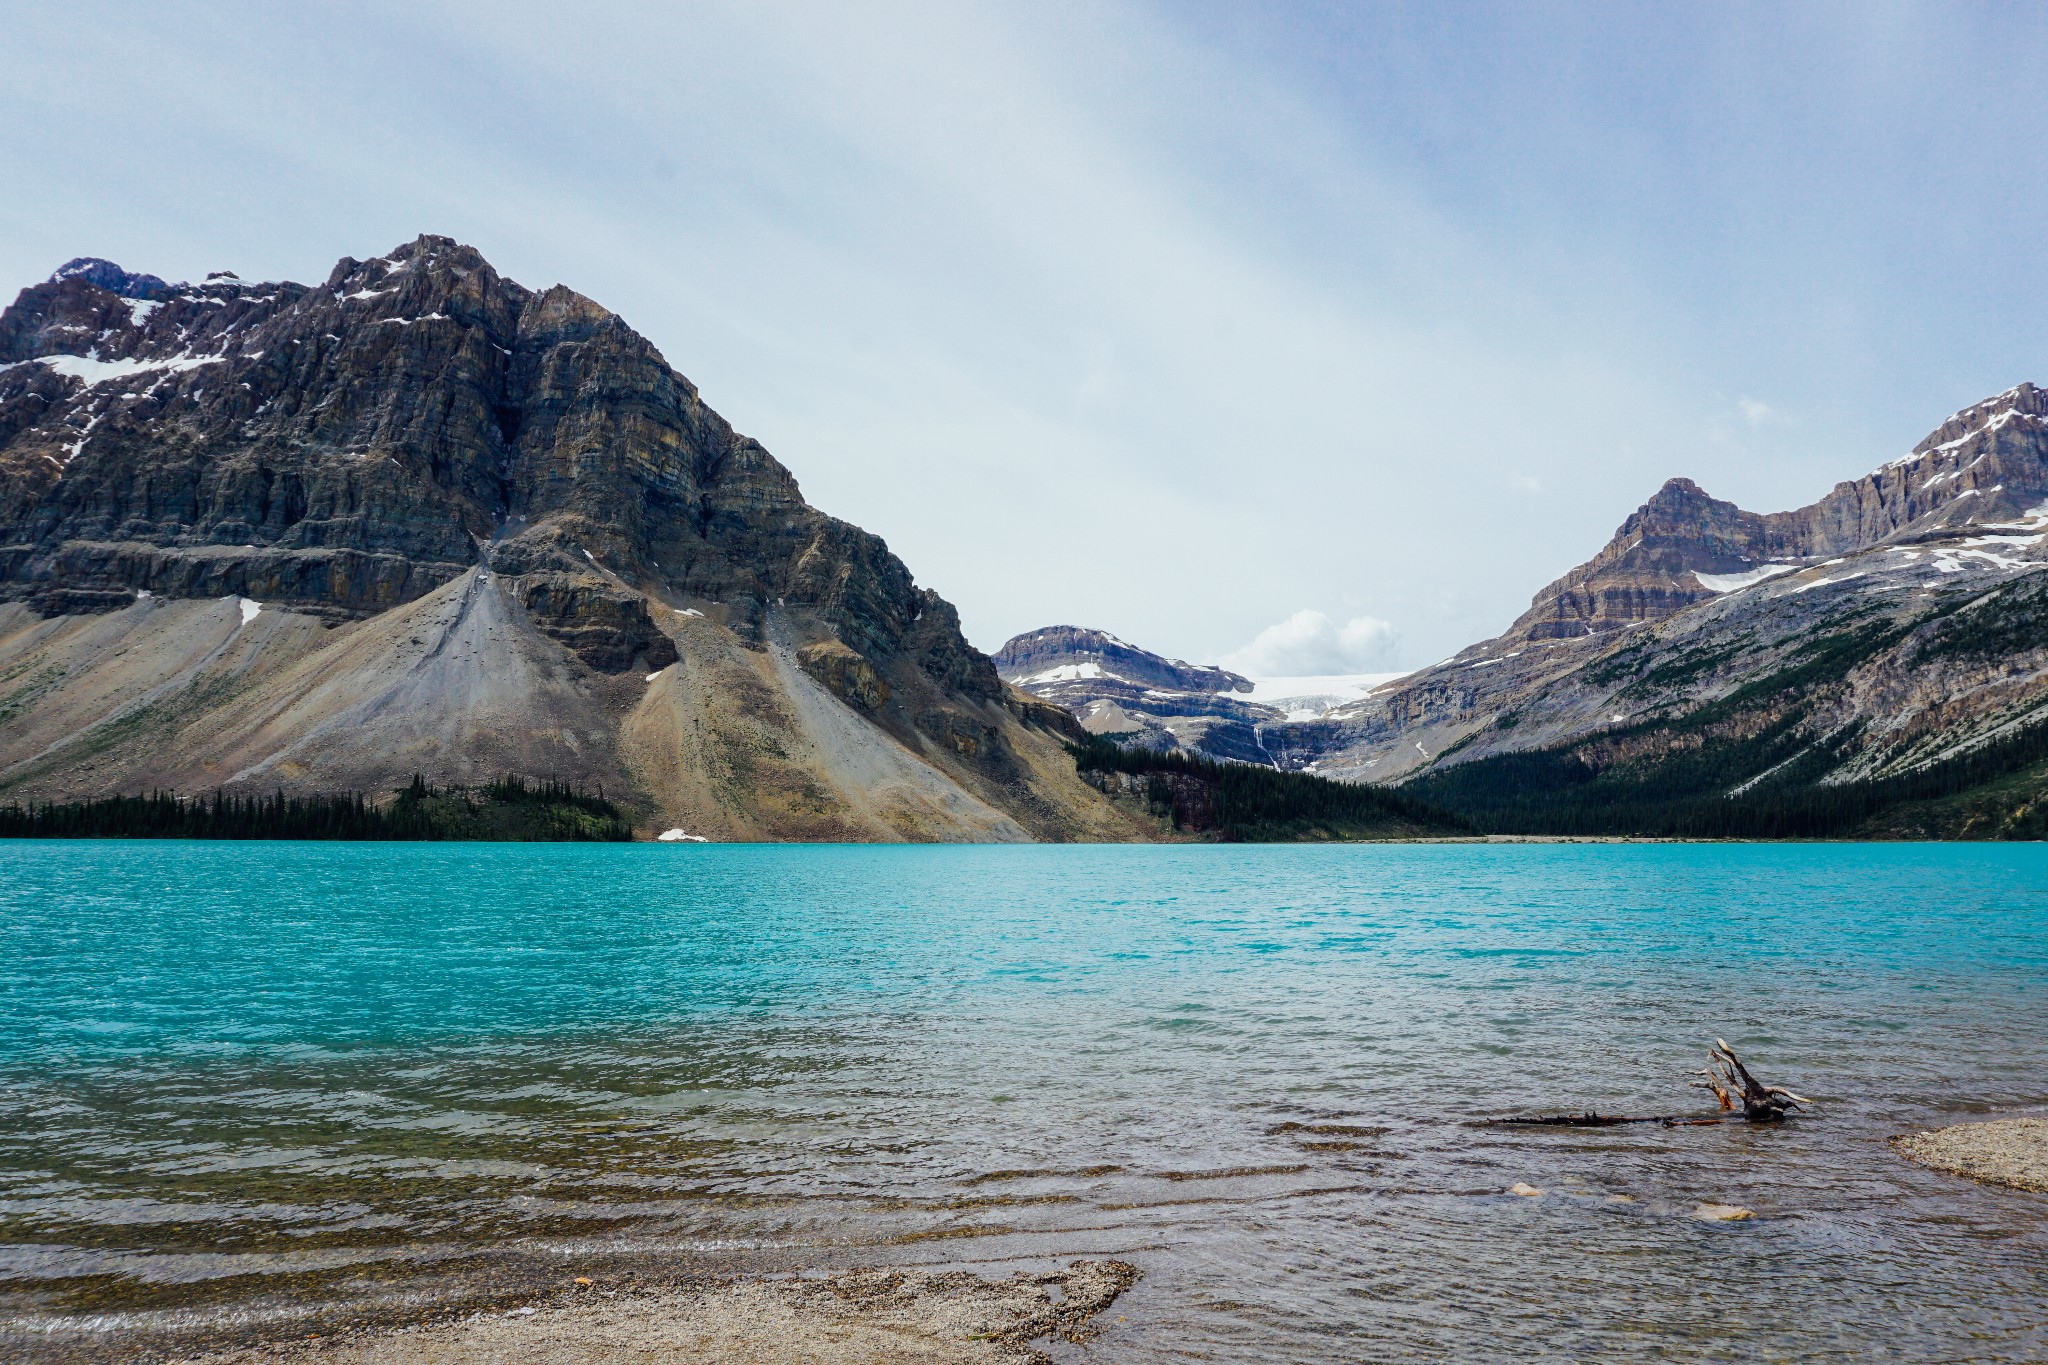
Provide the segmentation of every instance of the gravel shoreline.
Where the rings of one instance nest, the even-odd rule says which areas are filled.
[[[608,1365],[659,1360],[668,1365],[999,1365],[1048,1360],[1032,1343],[1050,1337],[1079,1342],[1095,1334],[1094,1320],[1137,1278],[1135,1267],[1113,1260],[1082,1260],[1064,1270],[990,1280],[971,1274],[864,1270],[826,1277],[743,1281],[697,1290],[642,1293],[609,1290],[595,1280],[581,1279],[559,1301],[408,1328],[374,1329],[187,1358],[185,1365],[249,1365],[280,1361],[306,1365]]]
[[[1923,1165],[1985,1183],[2034,1192],[2048,1192],[2048,1118],[2015,1118],[1985,1122],[1961,1124],[1923,1133],[1897,1137],[1890,1140],[1903,1155]]]

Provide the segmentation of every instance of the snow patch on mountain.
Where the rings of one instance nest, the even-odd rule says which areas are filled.
[[[180,372],[223,361],[223,356],[195,357],[184,355],[163,359],[133,358],[114,360],[100,360],[96,353],[87,356],[59,355],[37,357],[17,364],[42,364],[58,374],[80,379],[89,387],[158,370]]]
[[[1278,710],[1285,722],[1320,721],[1332,712],[1364,699],[1377,687],[1409,675],[1404,672],[1371,672],[1367,673],[1272,675],[1251,677],[1251,692],[1236,694],[1240,699]]]
[[[1737,574],[1717,575],[1694,572],[1694,576],[1702,586],[1713,592],[1724,593],[1741,590],[1779,575],[1797,571],[1801,566],[1794,564],[1773,563],[1764,565],[1752,570]]]
[[[1101,666],[1093,661],[1074,664],[1061,665],[1015,680],[1016,684],[1023,687],[1054,682],[1101,678],[1104,674]]]
[[[1286,703],[1313,699],[1334,698],[1334,704],[1360,699],[1380,685],[1408,675],[1402,671],[1389,672],[1271,676],[1250,676],[1254,688],[1247,699],[1261,704],[1285,707]]]

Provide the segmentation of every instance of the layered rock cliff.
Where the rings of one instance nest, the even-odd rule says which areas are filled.
[[[64,797],[161,784],[257,782],[326,789],[375,786],[418,769],[437,782],[510,772],[602,780],[636,794],[650,820],[682,819],[731,837],[1081,837],[1125,830],[1072,774],[1059,743],[1074,727],[1011,688],[961,634],[956,613],[870,534],[809,507],[787,469],[702,402],[696,388],[618,316],[561,285],[537,292],[501,277],[475,249],[426,235],[377,259],[340,261],[323,284],[247,283],[225,273],[180,286],[93,259],[72,262],[0,314],[0,604],[0,793]]]
[[[1007,641],[992,658],[1000,675],[1010,679],[1035,678],[1043,674],[1063,675],[1070,669],[1075,676],[1092,665],[1095,670],[1139,686],[1179,692],[1204,693],[1250,693],[1254,688],[1250,680],[1213,665],[1192,665],[1180,660],[1173,660],[1129,644],[1104,631],[1071,626],[1052,626],[1021,634]]]
[[[2026,383],[1954,414],[1908,453],[1858,480],[1839,484],[1817,503],[1794,511],[1760,516],[1711,497],[1689,479],[1674,478],[1629,518],[1599,555],[1544,589],[1503,638],[1525,640],[1563,639],[1658,620],[1718,594],[1715,580],[1743,577],[1957,527],[2014,519],[2048,497],[2048,393]]]

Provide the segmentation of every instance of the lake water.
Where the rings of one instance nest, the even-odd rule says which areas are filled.
[[[1329,1361],[1533,1358],[2035,1360],[2048,1356],[2048,1197],[1982,1188],[1904,1163],[1884,1139],[1916,1127],[2048,1107],[2048,848],[1990,846],[748,847],[0,842],[0,1351],[22,1359],[103,1358],[253,1332],[301,1332],[551,1287],[576,1274],[657,1279],[709,1271],[913,1262],[1005,1271],[1095,1254],[1129,1258],[1145,1273],[1080,1359]],[[1712,1112],[1686,1081],[1721,1034],[1764,1076],[1820,1102],[1784,1126],[1511,1131],[1472,1121],[1513,1111]],[[1752,1207],[1753,1221],[1709,1224],[1689,1216],[1702,1200]]]

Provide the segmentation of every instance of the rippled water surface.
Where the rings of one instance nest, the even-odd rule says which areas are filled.
[[[1000,1269],[1087,1254],[1121,1254],[1146,1272],[1085,1358],[1124,1361],[1546,1358],[2039,1360],[2048,1354],[2048,1197],[1985,1189],[1903,1163],[1884,1139],[1915,1127],[2048,1106],[2048,849],[1975,846],[677,847],[8,842],[0,845],[0,1350],[25,1358],[102,1355],[400,1313],[594,1270],[609,1276],[917,1261]],[[1474,1127],[1473,1119],[1521,1110],[1712,1111],[1686,1082],[1717,1033],[1819,1110],[1784,1126],[1537,1131]],[[1705,1223],[1688,1216],[1702,1200],[1753,1207],[1751,1222]]]

